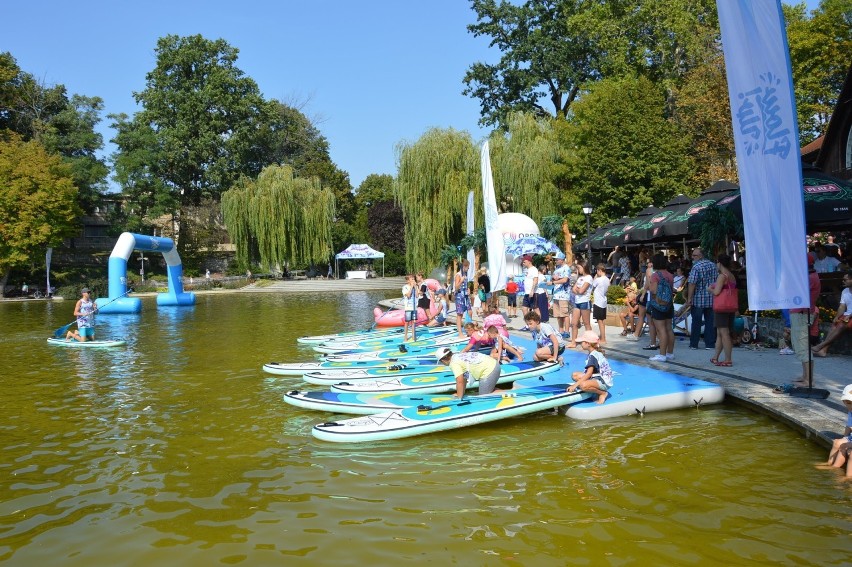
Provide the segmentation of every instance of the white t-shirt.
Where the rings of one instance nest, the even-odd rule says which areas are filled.
[[[575,296],[574,300],[575,304],[584,303],[589,301],[592,293],[592,286],[593,280],[590,275],[584,275],[577,278],[576,286],[581,287],[586,283],[589,284],[584,293],[580,294],[575,292]]]
[[[531,266],[525,270],[524,289],[526,294],[533,295],[537,292],[533,285],[535,277],[541,279],[538,270],[535,266]]]
[[[845,316],[852,316],[852,291],[847,287],[842,290],[841,296],[841,300],[840,302],[846,306],[846,310],[844,313]]]
[[[417,300],[416,293],[411,294],[412,290],[412,286],[408,284],[405,284],[402,289],[403,301],[404,309],[407,311],[412,311],[416,310]]]
[[[605,276],[598,276],[593,281],[592,286],[594,298],[593,303],[594,305],[602,308],[606,308],[608,303],[607,300],[607,293],[610,286],[610,279]]]

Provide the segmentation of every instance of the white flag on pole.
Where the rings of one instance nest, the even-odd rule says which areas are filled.
[[[470,191],[468,196],[467,207],[467,234],[472,235],[475,230],[474,201],[474,192]],[[469,262],[469,267],[468,272],[466,275],[469,281],[475,282],[476,269],[475,262],[475,250],[472,248],[467,251],[467,258]]]
[[[783,15],[780,0],[717,0],[726,66],[737,160],[739,173],[747,255],[748,300],[751,310],[762,310],[806,307],[810,305],[806,257],[807,249],[797,120]]]
[[[499,229],[498,222],[498,213],[492,172],[491,168],[489,143],[486,139],[481,150],[481,167],[483,191],[485,223],[490,284],[492,293],[505,289],[507,281],[506,258],[505,246],[502,234]]]

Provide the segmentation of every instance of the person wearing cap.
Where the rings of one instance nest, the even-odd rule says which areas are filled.
[[[566,265],[564,253],[558,252],[555,257],[556,265],[552,276],[553,290],[553,314],[557,321],[558,330],[563,338],[569,338],[570,321],[572,308],[571,299],[571,284],[570,280],[571,272],[569,266]]]
[[[604,403],[608,395],[607,393],[613,384],[613,372],[606,358],[598,348],[598,336],[592,331],[586,330],[577,338],[583,350],[589,352],[584,371],[576,371],[572,373],[572,379],[576,382],[567,388],[567,392],[581,391],[594,393],[598,395],[596,403],[600,404]]]
[[[538,270],[533,264],[533,256],[528,254],[523,256],[522,264],[524,268],[524,296],[522,306],[522,312],[525,319],[528,313],[535,310],[537,306],[536,301],[536,292],[540,275]],[[525,326],[519,330],[523,331],[529,330],[529,326]]]
[[[456,397],[462,399],[467,386],[479,382],[479,395],[492,393],[495,389],[500,373],[500,366],[497,360],[489,355],[478,352],[453,353],[448,347],[441,347],[435,353],[435,357],[438,362],[449,367],[456,379]]]
[[[89,288],[85,287],[81,291],[81,298],[76,303],[74,310],[74,315],[77,319],[76,321],[77,329],[70,331],[66,334],[66,340],[74,339],[80,342],[94,341],[94,315],[97,311],[97,307],[91,299]]]
[[[810,307],[790,310],[791,332],[791,345],[797,357],[802,364],[802,375],[793,381],[794,386],[807,387],[810,381],[812,361],[808,351],[810,347],[808,336],[809,332],[809,324],[818,314],[816,302],[821,290],[821,284],[819,277],[814,268],[815,255],[809,252],[807,256],[808,279],[810,302]]]
[[[841,397],[841,401],[847,409],[847,414],[846,425],[843,436],[834,441],[828,459],[828,465],[832,468],[841,468],[846,464],[846,478],[852,477],[852,459],[850,459],[850,451],[852,451],[852,384],[848,384],[844,389]]]
[[[454,279],[456,319],[457,332],[459,337],[463,338],[466,336],[463,331],[463,324],[466,313],[468,317],[472,317],[471,308],[472,310],[471,300],[469,294],[467,274],[470,264],[465,258],[462,262],[461,269],[455,274]]]
[[[832,322],[832,326],[828,333],[822,342],[813,347],[813,353],[817,356],[823,357],[827,356],[827,347],[848,330],[852,330],[852,270],[843,276],[843,280],[844,288],[841,294],[841,299],[835,317]]]

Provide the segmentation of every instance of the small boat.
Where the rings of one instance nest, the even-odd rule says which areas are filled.
[[[126,340],[99,340],[85,341],[69,340],[57,338],[48,338],[47,340],[48,344],[59,346],[86,348],[105,348],[122,346],[126,345]]]
[[[312,428],[312,435],[318,439],[334,442],[360,442],[395,439],[458,428],[514,417],[579,402],[593,396],[587,393],[566,393],[567,383],[556,385],[543,385],[511,390],[480,396],[466,397],[460,400],[456,398],[447,401],[408,407],[396,410],[389,410],[381,413],[319,424]]]

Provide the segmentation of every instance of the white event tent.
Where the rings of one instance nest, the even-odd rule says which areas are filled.
[[[336,264],[336,274],[339,279],[339,270],[338,261],[341,259],[347,260],[368,259],[382,258],[382,277],[384,277],[384,260],[385,254],[382,252],[376,251],[366,244],[352,244],[335,256]]]

